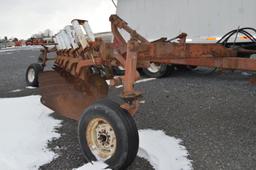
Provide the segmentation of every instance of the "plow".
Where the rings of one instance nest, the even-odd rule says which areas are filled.
[[[85,159],[89,162],[100,160],[105,162],[113,169],[124,169],[130,165],[136,157],[138,149],[139,141],[138,131],[133,117],[138,110],[143,99],[143,95],[141,91],[137,91],[134,87],[134,83],[141,78],[138,68],[148,68],[153,64],[157,66],[164,65],[181,65],[193,67],[201,66],[205,67],[235,70],[252,71],[256,71],[256,59],[242,57],[240,56],[256,54],[256,50],[239,47],[227,46],[220,44],[200,44],[186,43],[187,34],[183,33],[170,40],[163,38],[150,42],[145,38],[130,27],[126,22],[116,15],[111,15],[110,19],[113,41],[109,42],[100,37],[95,37],[87,21],[76,19],[72,21],[72,25],[67,26],[54,37],[55,46],[50,48],[45,45],[39,58],[39,63],[32,64],[28,67],[26,75],[27,84],[31,86],[39,86],[42,103],[57,113],[69,118],[79,121],[78,130],[78,137],[81,149]],[[108,92],[111,86],[118,86],[123,85],[122,91],[120,95],[123,103],[117,103],[108,99]],[[121,66],[125,70],[123,75],[116,75],[114,69]],[[45,70],[45,67],[51,59],[55,60],[52,70]],[[129,40],[125,39],[120,32],[120,30],[124,31],[130,36]],[[48,54],[55,51],[57,55],[54,58],[50,58]]]

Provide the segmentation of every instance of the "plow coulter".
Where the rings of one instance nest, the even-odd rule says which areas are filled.
[[[101,160],[105,162],[113,169],[124,169],[130,165],[136,156],[138,150],[139,140],[138,133],[133,116],[138,110],[142,96],[142,92],[134,90],[134,83],[141,78],[137,68],[149,68],[153,64],[157,67],[162,64],[175,65],[181,65],[193,67],[200,66],[235,70],[256,71],[256,59],[244,58],[238,56],[248,54],[256,54],[255,50],[250,49],[226,47],[220,44],[186,44],[186,38],[187,34],[183,33],[179,35],[170,41],[165,38],[150,42],[134,30],[128,26],[128,24],[116,15],[112,15],[110,19],[113,37],[113,42],[108,42],[99,37],[95,37],[90,28],[89,23],[85,20],[73,20],[71,25],[67,26],[54,36],[55,47],[51,48],[45,46],[40,57],[40,62],[29,66],[27,71],[26,78],[28,85],[38,86],[42,97],[42,103],[63,116],[79,121],[78,133],[81,149],[86,160],[89,161]],[[123,85],[122,93],[120,95],[124,103],[118,104],[107,99],[109,86],[117,86]],[[55,51],[57,55],[54,59],[53,70],[47,71],[43,70],[49,60],[48,53]],[[123,67],[125,71],[123,75],[115,76],[113,68]],[[119,31],[121,29],[125,31],[130,35],[129,42],[125,40]]]

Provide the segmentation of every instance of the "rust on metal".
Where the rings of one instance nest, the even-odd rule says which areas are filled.
[[[239,54],[255,54],[256,50],[248,50],[241,48],[227,48],[218,44],[190,44],[186,43],[187,34],[183,33],[174,38],[179,42],[171,42],[164,38],[151,42],[139,34],[117,15],[112,15],[110,19],[113,38],[113,43],[105,42],[100,38],[95,38],[90,29],[86,20],[73,20],[72,22],[74,29],[71,26],[67,31],[74,30],[77,36],[77,38],[72,37],[70,32],[65,33],[63,29],[60,35],[56,35],[56,39],[59,43],[56,48],[50,49],[46,48],[42,52],[44,64],[47,62],[47,54],[55,49],[57,54],[54,71],[46,71],[39,75],[40,90],[42,94],[42,99],[43,103],[53,109],[53,110],[66,116],[77,120],[84,109],[97,100],[107,96],[108,90],[108,86],[105,80],[110,80],[110,85],[123,85],[123,89],[120,95],[124,102],[120,106],[128,111],[132,115],[136,113],[139,107],[140,100],[142,93],[134,88],[134,82],[141,78],[136,68],[143,67],[148,67],[151,62],[162,64],[177,64],[195,66],[216,67],[222,69],[256,71],[256,59],[242,58]],[[123,76],[114,76],[112,69],[113,66],[125,68],[125,72]],[[130,40],[126,42],[119,30],[122,29],[130,35]],[[64,37],[66,34],[73,42],[66,42],[68,39]],[[83,34],[87,32],[87,37]]]
[[[72,119],[79,120],[80,116],[84,109],[94,102],[98,100],[107,96],[108,90],[108,86],[104,80],[99,77],[95,76],[91,76],[87,81],[83,81],[76,79],[69,75],[65,75],[65,72],[61,73],[54,71],[46,71],[41,73],[39,77],[40,88],[40,92],[42,95],[42,103],[58,113]]]

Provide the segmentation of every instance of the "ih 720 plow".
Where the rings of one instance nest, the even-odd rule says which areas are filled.
[[[113,43],[109,42],[105,42],[100,38],[95,38],[86,20],[72,20],[72,26],[68,26],[54,37],[57,46],[51,49],[45,48],[42,52],[40,59],[41,63],[30,65],[27,71],[27,84],[35,86],[39,85],[43,103],[55,111],[65,116],[79,121],[79,140],[84,157],[88,161],[93,161],[99,159],[104,161],[113,169],[123,169],[130,165],[137,153],[139,140],[136,125],[132,117],[138,110],[142,94],[141,92],[134,89],[134,82],[140,78],[137,68],[145,68],[149,67],[150,63],[165,64],[174,64],[196,66],[216,67],[226,69],[235,69],[252,71],[256,71],[256,59],[240,58],[239,55],[256,53],[256,50],[249,50],[241,48],[227,48],[218,44],[186,44],[186,35],[184,32],[175,38],[180,42],[171,42],[163,38],[151,43],[128,26],[129,25],[116,15],[112,15],[110,19],[113,37]],[[105,81],[109,80],[110,86],[124,85],[120,96],[124,103],[118,104],[107,99],[109,85]],[[49,59],[47,54],[55,50],[57,54],[54,65],[53,71],[43,71],[46,64]],[[115,76],[113,72],[113,67],[122,66],[125,70],[124,76]],[[130,35],[130,39],[127,43],[120,33],[119,29],[125,30]]]

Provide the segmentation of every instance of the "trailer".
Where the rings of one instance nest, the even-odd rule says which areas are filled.
[[[156,40],[160,37],[172,38],[176,35],[182,32],[186,32],[188,35],[186,42],[207,43],[214,43],[230,30],[246,27],[251,27],[256,28],[256,24],[255,20],[256,12],[255,8],[256,4],[256,0],[214,0],[216,1],[208,0],[163,0],[159,1],[153,0],[118,0],[117,7],[117,15],[119,16],[129,23],[129,25],[150,41]],[[243,41],[244,37],[240,36],[238,40]]]
[[[144,37],[150,41],[154,41],[160,37],[164,37],[170,39],[183,32],[187,33],[186,43],[216,43],[227,33],[232,30],[236,30],[247,27],[256,28],[256,24],[255,20],[256,12],[255,8],[256,4],[256,0],[214,0],[216,1],[208,0],[163,0],[159,1],[153,0],[118,0],[117,5],[117,15],[118,15],[129,23],[129,25],[137,31]],[[149,77],[162,77],[173,71],[175,69],[190,70],[195,69],[195,67],[180,65],[166,65],[152,62],[149,68],[142,69],[143,73]],[[250,39],[240,32],[230,37],[227,44],[241,46],[248,49],[256,49],[255,45],[251,43]],[[120,31],[127,41],[129,36],[124,32]],[[252,36],[256,37],[256,33],[252,33]],[[252,57],[247,54],[247,58]]]

